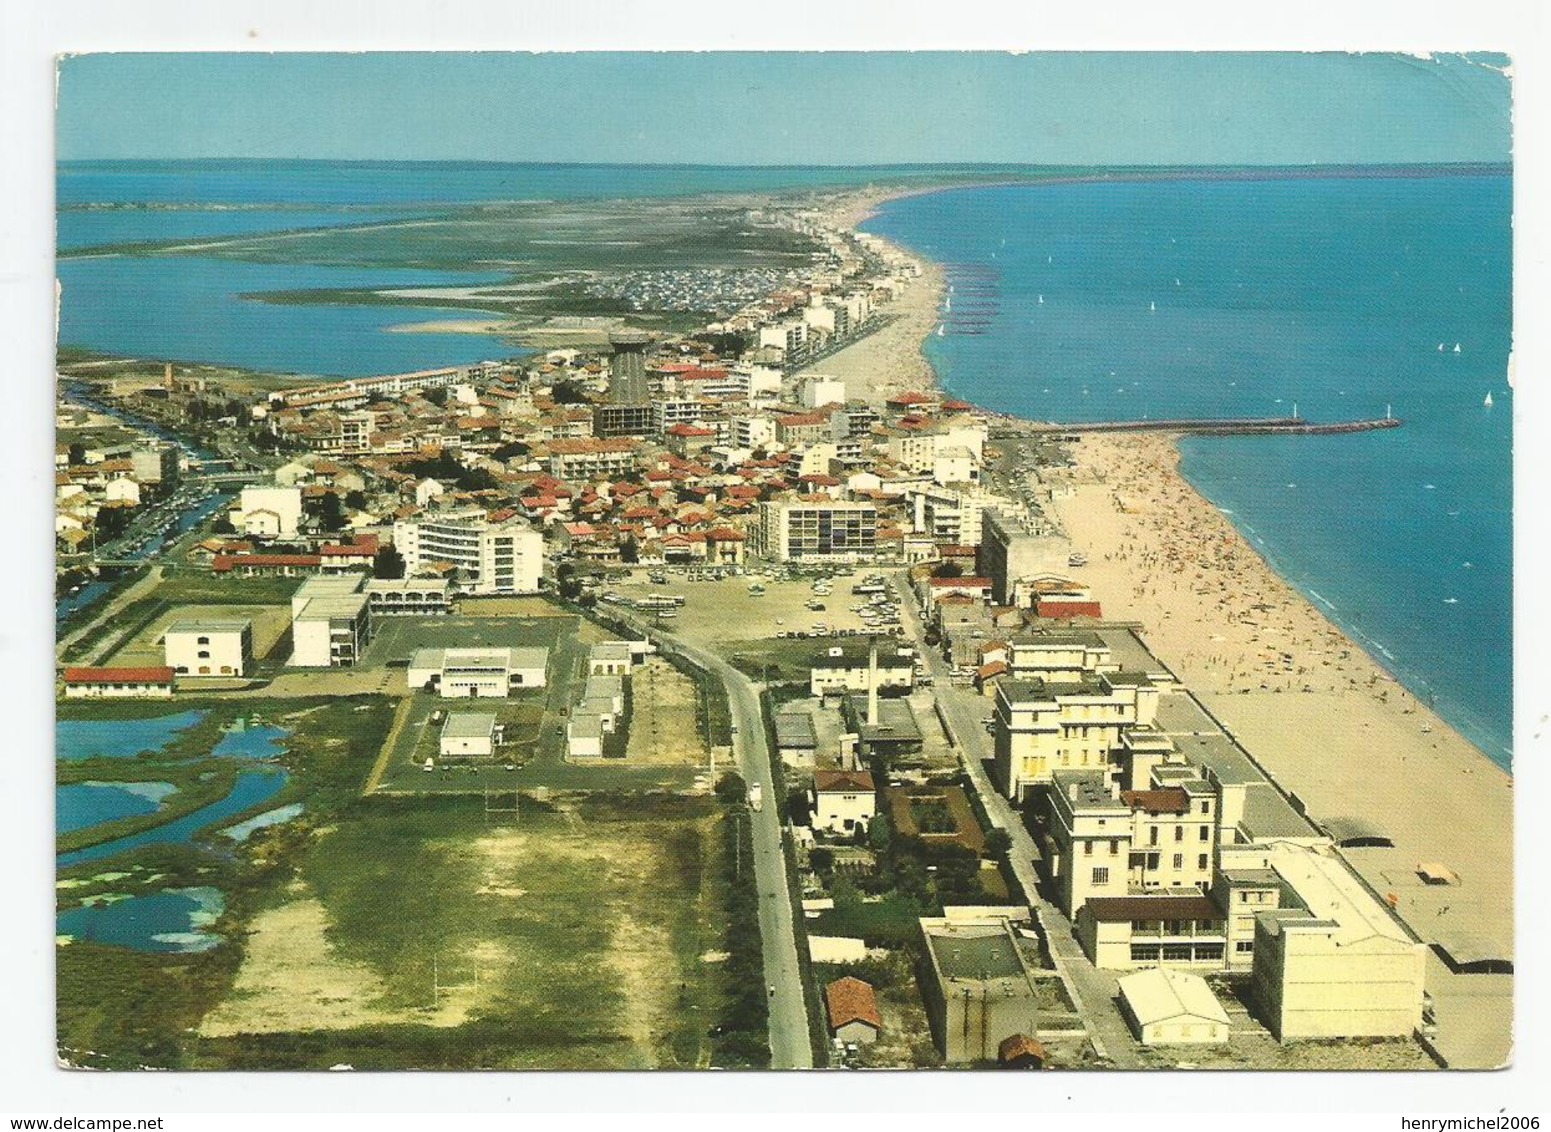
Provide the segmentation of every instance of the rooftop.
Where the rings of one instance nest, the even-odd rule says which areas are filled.
[[[176,634],[240,633],[250,629],[251,623],[248,619],[190,619],[176,621],[169,625],[166,631],[167,635]]]
[[[1001,978],[1015,978],[1023,975],[1023,966],[1005,926],[961,925],[948,924],[927,926],[923,924],[926,941],[944,978],[951,979],[987,980]]]
[[[493,734],[497,719],[495,713],[473,712],[456,712],[448,715],[442,729],[442,738],[459,739],[488,738]]]
[[[872,985],[848,975],[826,985],[824,991],[829,1027],[834,1030],[853,1022],[864,1022],[880,1030],[882,1024]]]
[[[1181,1017],[1196,1017],[1227,1025],[1230,1019],[1221,1004],[1201,976],[1158,966],[1123,977],[1119,981],[1120,992],[1139,1023],[1145,1025]]]

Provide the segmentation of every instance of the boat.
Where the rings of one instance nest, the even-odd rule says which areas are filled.
[[[1446,348],[1445,343],[1441,342],[1437,346],[1438,352],[1445,352]]]
[[[1156,312],[1156,302],[1150,302],[1149,308],[1150,312]]]
[[[1037,305],[1044,305],[1044,299],[1042,294],[1039,294],[1037,298]]]
[[[1456,342],[1453,347],[1453,354],[1459,354],[1462,352],[1460,343]]]
[[[945,332],[945,328],[943,324],[939,324],[936,333],[938,337],[944,336]]]
[[[1484,401],[1484,406],[1489,408],[1493,406],[1493,398],[1490,390],[1486,395]]]

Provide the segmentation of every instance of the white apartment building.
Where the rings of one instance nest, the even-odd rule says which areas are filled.
[[[767,415],[748,415],[732,418],[732,438],[738,447],[752,450],[765,447],[776,442],[776,424],[774,419]]]
[[[410,659],[407,671],[407,682],[410,692],[433,687],[445,698],[507,697],[513,690],[546,687],[549,650],[539,647],[520,648],[460,648],[446,649],[428,648],[416,650]]]
[[[371,635],[371,617],[368,594],[362,590],[364,578],[361,574],[313,576],[302,583],[291,598],[293,649],[290,665],[300,667],[352,667],[360,658]]]
[[[175,620],[166,630],[163,640],[166,664],[180,676],[240,677],[244,675],[252,658],[252,634],[251,621],[244,619]]]
[[[242,489],[237,506],[229,511],[229,519],[239,532],[258,537],[291,537],[297,535],[302,514],[302,494],[299,486],[249,486]]]
[[[981,539],[983,511],[985,507],[999,501],[997,497],[985,496],[976,490],[935,485],[912,487],[905,494],[912,507],[913,531],[929,536],[934,542],[965,546],[979,546]]]
[[[1217,817],[1215,792],[1207,782],[1183,766],[1184,774],[1167,785],[1154,781],[1147,790],[1118,790],[1111,784],[1107,770],[1055,770],[1048,796],[1048,827],[1051,844],[1050,868],[1064,913],[1074,918],[1088,899],[1169,890],[1203,891],[1211,886],[1216,860]]]
[[[1004,679],[998,683],[992,720],[997,778],[1007,797],[1021,801],[1033,785],[1048,783],[1056,770],[1085,769],[1106,770],[1122,748],[1122,736],[1136,728],[1151,725],[1156,715],[1160,691],[1145,675],[1126,672],[1100,672],[1063,679]]]
[[[768,558],[781,561],[824,559],[853,560],[872,557],[876,553],[878,520],[876,506],[869,501],[811,500],[769,501],[760,504],[759,540],[762,553]]]
[[[640,444],[634,439],[620,437],[604,439],[590,438],[553,440],[548,445],[548,473],[556,478],[568,480],[618,477],[635,469],[640,455]]]
[[[799,384],[799,396],[801,405],[806,408],[813,409],[832,404],[844,404],[846,400],[846,390],[844,382],[837,378],[816,374],[809,374]]]
[[[543,566],[544,536],[520,519],[491,524],[480,511],[456,516],[395,522],[393,543],[405,561],[406,575],[415,575],[432,563],[447,563],[459,569],[463,589],[475,594],[537,593]]]

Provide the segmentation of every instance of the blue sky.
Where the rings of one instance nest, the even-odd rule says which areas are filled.
[[[1510,153],[1510,86],[1499,56],[1417,58],[1384,54],[1211,53],[714,53],[690,54],[108,54],[71,57],[61,64],[57,149],[61,160],[140,157],[283,157],[741,164],[876,164],[918,162],[1209,164],[1506,161]]]

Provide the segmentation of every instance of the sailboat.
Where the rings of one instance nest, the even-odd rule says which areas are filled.
[[[1044,305],[1044,299],[1042,294],[1039,294],[1037,298],[1037,305]]]
[[[944,336],[945,332],[945,328],[943,324],[939,324],[936,333],[938,337]]]
[[[1454,345],[1452,353],[1457,354],[1461,354],[1461,345],[1457,341]]]
[[[1486,395],[1484,401],[1484,407],[1489,408],[1493,406],[1493,398],[1490,390]]]
[[[1156,302],[1150,302],[1149,308],[1150,312],[1156,312]]]
[[[1445,352],[1447,346],[1441,342],[1437,346],[1438,352]]]

